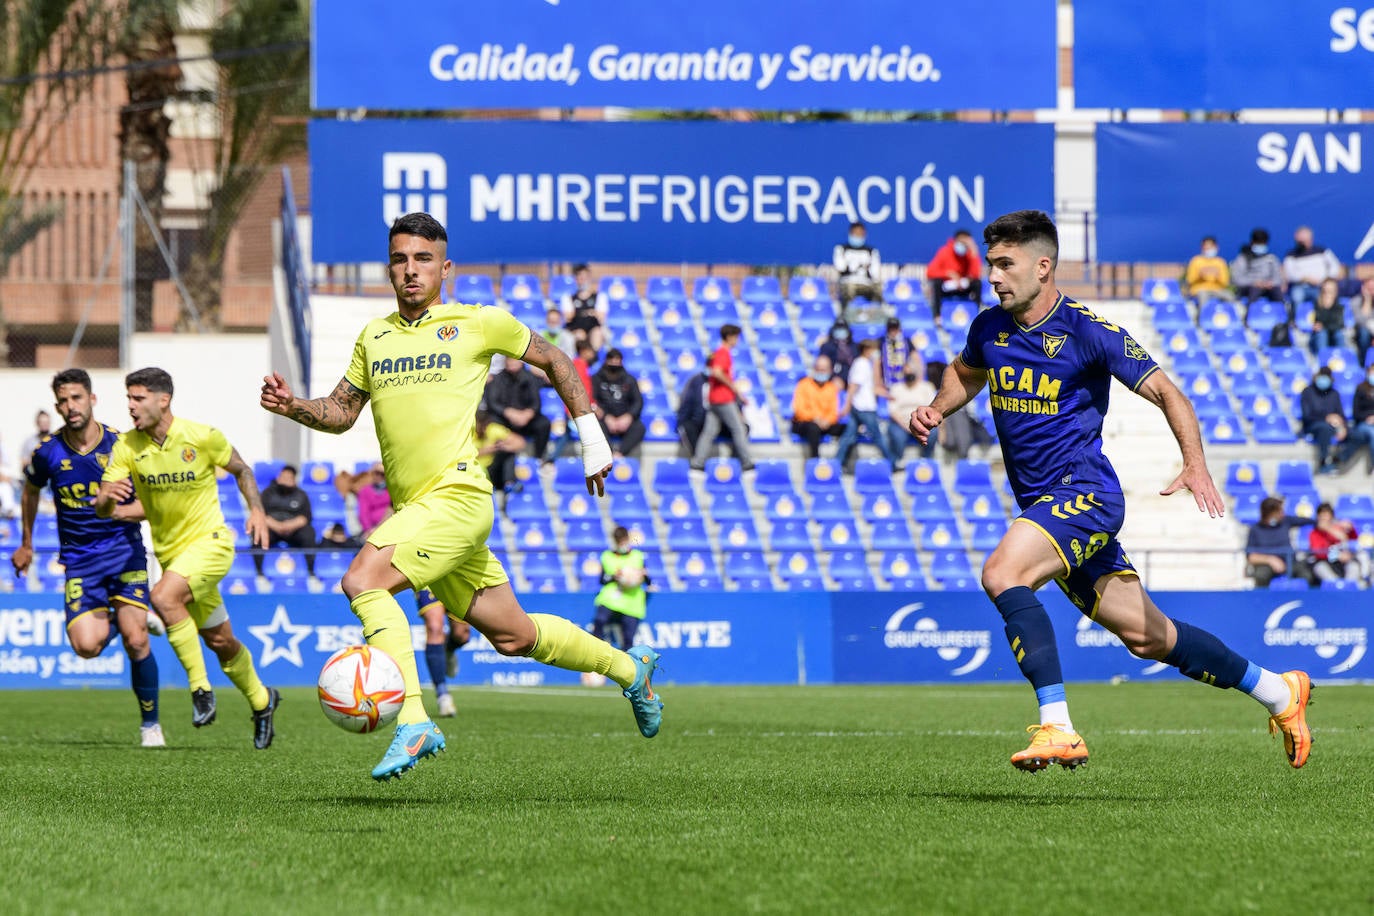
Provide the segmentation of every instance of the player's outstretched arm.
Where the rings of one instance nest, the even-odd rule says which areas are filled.
[[[21,544],[12,554],[11,561],[17,576],[24,576],[32,560],[32,534],[42,490],[25,481],[21,499]]]
[[[328,397],[304,400],[295,398],[287,382],[278,372],[264,377],[260,397],[260,406],[269,411],[293,420],[312,429],[332,433],[341,433],[353,427],[369,395],[342,378]]]
[[[612,463],[612,453],[599,421],[592,412],[590,399],[569,357],[539,334],[531,333],[529,343],[523,356],[524,361],[544,371],[563,402],[577,427],[580,439],[588,494],[604,496],[604,481],[609,474]]]
[[[923,446],[928,443],[930,434],[941,424],[944,418],[956,412],[976,396],[986,382],[984,373],[965,364],[957,355],[946,368],[941,381],[941,387],[930,405],[917,408],[912,414],[909,423],[909,430]]]
[[[1137,393],[1161,409],[1180,448],[1184,464],[1182,471],[1167,487],[1160,491],[1162,495],[1170,495],[1181,489],[1187,489],[1192,493],[1199,510],[1214,518],[1224,516],[1225,505],[1206,464],[1199,424],[1191,402],[1161,369],[1149,375],[1137,389]]]
[[[270,533],[260,494],[252,468],[245,462],[235,448],[231,448],[231,456],[223,468],[235,477],[239,489],[248,507],[248,514],[245,524],[245,530],[254,545],[265,549],[270,546]]]

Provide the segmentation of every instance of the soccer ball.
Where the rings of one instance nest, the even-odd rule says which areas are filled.
[[[645,571],[642,567],[625,567],[618,571],[615,578],[624,589],[632,589],[643,584]]]
[[[357,733],[368,733],[394,722],[405,699],[405,683],[400,669],[393,657],[376,648],[363,645],[347,647],[333,654],[324,664],[318,680],[318,696],[324,713],[333,723],[346,730]]]

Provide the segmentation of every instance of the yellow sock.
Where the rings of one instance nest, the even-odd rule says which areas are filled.
[[[198,632],[193,619],[188,616],[177,623],[167,627],[167,638],[180,662],[187,674],[190,690],[211,689]]]
[[[535,613],[529,615],[536,625],[538,638],[529,656],[540,662],[568,670],[599,673],[609,677],[623,688],[628,688],[636,677],[636,668],[629,656],[566,619],[549,614]]]
[[[251,654],[246,647],[241,645],[240,651],[228,662],[221,664],[222,669],[231,681],[248,700],[252,710],[257,711],[264,709],[269,705],[270,699],[269,692],[261,682],[255,670]]]
[[[400,667],[405,685],[405,700],[398,717],[398,724],[413,724],[429,721],[429,715],[424,709],[421,698],[421,686],[415,659],[409,623],[402,609],[390,593],[381,588],[363,592],[351,601],[351,608],[362,624],[364,636],[369,645],[377,647],[392,657]]]

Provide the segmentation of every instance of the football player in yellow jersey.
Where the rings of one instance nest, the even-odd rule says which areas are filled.
[[[281,699],[277,689],[265,687],[258,678],[250,652],[235,638],[218,586],[232,564],[235,554],[233,533],[225,523],[218,498],[215,468],[223,468],[234,476],[249,509],[246,530],[256,546],[267,547],[270,535],[253,472],[219,429],[174,416],[170,406],[173,393],[172,377],[160,368],[144,368],[126,376],[128,406],[135,428],[120,435],[114,446],[96,500],[96,515],[109,518],[117,504],[136,494],[151,528],[154,551],[164,572],[150,594],[154,608],[166,625],[168,639],[187,672],[193,702],[193,725],[198,728],[214,722],[217,707],[196,633],[217,656],[223,671],[248,700],[252,713],[255,748],[266,749],[274,738],[274,713]]]
[[[429,588],[451,614],[466,620],[506,656],[526,656],[564,669],[605,674],[624,688],[642,735],[653,738],[659,728],[662,704],[649,683],[659,656],[650,648],[636,645],[627,655],[562,617],[524,612],[504,571],[486,545],[493,521],[491,485],[480,465],[472,429],[493,353],[522,359],[545,372],[578,425],[588,494],[601,495],[612,464],[612,453],[570,359],[500,308],[441,303],[440,291],[451,270],[444,227],[428,213],[410,213],[396,220],[389,233],[389,276],[396,294],[397,311],[369,323],[358,337],[349,369],[329,397],[297,400],[279,373],[264,378],[260,406],[316,430],[337,433],[350,429],[369,399],[395,512],[372,532],[340,583],[362,625],[365,640],[396,658],[405,676],[406,696],[393,742],[371,775],[379,781],[397,777],[446,746],[443,735],[424,711],[408,621],[393,595],[407,588]]]

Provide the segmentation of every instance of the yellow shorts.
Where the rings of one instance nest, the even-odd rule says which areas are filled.
[[[198,540],[169,561],[162,564],[166,571],[175,573],[187,579],[192,596],[188,611],[200,629],[216,626],[228,619],[218,586],[229,570],[235,557],[234,538],[227,527]]]
[[[509,582],[506,572],[486,545],[494,519],[491,494],[475,487],[451,485],[433,491],[408,504],[380,524],[367,539],[377,549],[395,546],[391,564],[417,589],[429,589],[453,618],[464,619],[477,589]]]

